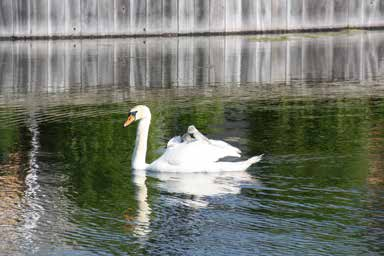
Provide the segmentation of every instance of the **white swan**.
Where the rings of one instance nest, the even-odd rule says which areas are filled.
[[[138,169],[165,172],[209,172],[232,171],[244,171],[251,165],[261,160],[262,155],[253,157],[245,161],[231,162],[227,162],[219,161],[219,159],[229,156],[240,157],[240,150],[223,141],[213,140],[208,139],[199,133],[194,133],[199,137],[200,135],[204,138],[195,138],[188,140],[183,140],[178,136],[173,138],[168,142],[168,146],[164,154],[152,163],[148,165],[145,161],[146,157],[148,134],[151,118],[151,114],[149,108],[143,105],[138,105],[131,109],[129,113],[128,118],[124,124],[125,128],[135,121],[139,121],[136,138],[135,146],[132,158],[132,169]],[[192,133],[198,131],[192,125],[189,129]]]

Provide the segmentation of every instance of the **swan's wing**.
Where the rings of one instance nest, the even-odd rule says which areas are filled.
[[[224,153],[222,150],[209,144],[204,141],[200,141],[196,140],[197,141],[186,143],[182,143],[168,150],[163,154],[162,158],[172,165],[177,165],[194,164],[197,162],[201,163],[214,162],[221,158]]]
[[[234,153],[233,150],[228,150],[228,148],[219,147],[205,141],[195,140],[197,141],[189,142],[177,143],[172,146],[167,148],[163,155],[152,164],[164,164],[176,166],[189,166],[204,165],[215,162],[222,158],[229,156],[233,156],[237,157],[240,155]]]
[[[182,169],[185,171],[193,171],[205,169],[215,163],[220,159],[231,156],[234,157],[240,157],[241,150],[223,141],[217,140],[210,140],[200,133],[194,126],[190,126],[187,132],[183,137],[179,136],[173,137],[167,144],[166,150],[162,156],[149,165],[149,169],[164,171],[173,171]],[[193,135],[189,140],[184,139],[186,135],[190,136]]]
[[[224,141],[218,140],[209,140],[210,143],[218,147],[220,147],[227,150],[227,151],[232,152],[233,155],[237,155],[237,153],[240,157],[241,152],[242,151],[238,148],[231,145]]]
[[[182,143],[182,139],[181,136],[176,136],[172,138],[168,141],[167,146],[167,148],[175,146],[181,143]]]

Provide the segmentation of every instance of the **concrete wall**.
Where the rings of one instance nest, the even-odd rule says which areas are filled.
[[[110,90],[113,88],[126,90],[146,88],[162,88],[216,85],[221,86],[241,84],[284,84],[299,81],[331,81],[348,80],[352,83],[384,78],[384,32],[373,31],[368,33],[358,32],[351,35],[325,36],[314,38],[294,35],[289,40],[279,41],[257,41],[254,36],[203,37],[183,38],[115,39],[34,41],[0,42],[0,100],[27,95],[48,95],[97,92],[107,89],[119,95],[119,90]]]
[[[150,35],[175,33],[182,34],[196,33],[260,31],[310,29],[349,27],[367,27],[384,26],[384,0],[0,0],[0,37],[68,36],[77,37],[83,36]]]

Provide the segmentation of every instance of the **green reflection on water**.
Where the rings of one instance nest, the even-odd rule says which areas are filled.
[[[214,137],[225,139],[235,133],[242,137],[234,143],[243,150],[247,156],[266,153],[265,160],[248,171],[259,178],[266,187],[278,189],[279,193],[252,188],[244,188],[241,194],[271,208],[248,208],[250,212],[256,216],[264,215],[271,219],[278,220],[297,219],[319,221],[335,221],[342,225],[368,225],[365,219],[366,212],[351,213],[351,209],[360,209],[365,207],[367,197],[366,186],[371,174],[372,161],[381,161],[380,157],[372,158],[370,153],[380,154],[383,146],[381,133],[372,135],[372,128],[384,125],[383,99],[307,99],[295,100],[285,99],[270,101],[227,102],[217,99],[213,101],[163,102],[149,102],[153,117],[150,131],[147,161],[153,161],[162,153],[158,151],[173,136],[183,133],[189,124],[194,124],[202,131]],[[50,156],[40,160],[48,163],[52,172],[65,174],[68,178],[63,185],[68,191],[66,196],[81,209],[90,209],[121,221],[113,222],[109,219],[75,213],[74,218],[78,224],[86,226],[91,222],[114,232],[130,233],[129,223],[139,215],[140,207],[136,197],[137,190],[130,167],[130,160],[135,138],[136,126],[123,130],[122,124],[130,107],[135,104],[122,103],[98,106],[65,107],[45,110],[39,118],[39,124],[41,151],[50,153]],[[23,128],[16,126],[1,128],[4,135],[0,141],[0,152],[2,157],[12,150],[12,146],[20,143],[18,135]],[[149,177],[146,181],[149,207],[155,205],[160,192],[156,184],[161,181]],[[314,234],[320,240],[334,240],[336,235],[342,235],[345,229],[332,227],[332,235]],[[286,227],[272,228],[268,231],[276,234],[290,232]],[[60,112],[68,112],[65,118],[47,119]],[[150,220],[156,219],[157,212],[150,212]],[[303,228],[302,232],[311,232]],[[373,141],[372,137],[380,139]]]
[[[239,129],[245,137],[241,138],[242,149],[249,155],[263,153],[284,162],[284,165],[278,164],[278,172],[286,174],[291,170],[291,174],[302,176],[321,175],[326,176],[357,177],[363,182],[367,175],[367,160],[370,128],[383,120],[383,114],[378,112],[368,99],[352,100],[305,100],[295,101],[283,100],[270,103],[262,101],[258,102],[246,102],[247,108],[240,102],[222,102],[218,99],[212,103],[205,102],[197,104],[194,100],[185,104],[168,102],[163,104],[155,103],[150,104],[153,114],[149,140],[147,161],[152,161],[159,156],[159,148],[163,147],[171,137],[183,133],[188,125],[195,124],[200,130],[214,137],[226,133],[225,123],[245,122],[247,126]],[[72,185],[79,193],[78,200],[83,204],[102,207],[99,200],[109,200],[113,201],[133,195],[130,183],[130,159],[135,140],[136,126],[123,130],[122,125],[131,104],[113,104],[111,105],[64,108],[55,108],[53,112],[46,111],[43,115],[51,116],[60,111],[74,112],[74,118],[66,118],[39,123],[42,151],[55,152],[73,181]],[[18,136],[21,128],[17,126],[3,128],[0,142],[1,156],[6,155],[19,141]],[[89,113],[80,118],[76,113],[81,113],[84,109]],[[288,157],[293,163],[283,160]]]
[[[7,157],[11,152],[15,150],[15,147],[19,140],[18,131],[18,129],[14,127],[1,127],[0,130],[1,135],[0,142],[0,162],[2,162],[6,161],[8,157]]]
[[[8,160],[8,156],[13,152],[17,152],[18,150],[18,145],[20,142],[20,134],[22,131],[20,128],[15,125],[10,125],[5,122],[0,122],[0,164],[7,161]],[[6,111],[0,111],[0,120],[7,118],[14,113],[11,109]],[[1,169],[0,171],[0,176],[1,174]]]
[[[285,157],[296,156],[297,160],[293,164],[295,168],[289,163],[284,162],[285,166],[279,166],[279,172],[293,170],[293,175],[306,176],[325,176],[332,177],[337,176],[350,178],[355,177],[365,178],[367,174],[367,151],[369,134],[372,123],[379,120],[372,120],[369,100],[336,100],[338,101],[281,102],[268,108],[255,109],[250,111],[248,119],[251,125],[250,136],[249,145],[255,150],[263,150],[273,155]]]

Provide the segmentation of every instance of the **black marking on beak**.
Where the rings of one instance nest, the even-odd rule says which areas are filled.
[[[135,117],[136,120],[136,117],[137,111],[132,111],[134,112],[130,112],[129,111],[128,116],[131,115]]]

